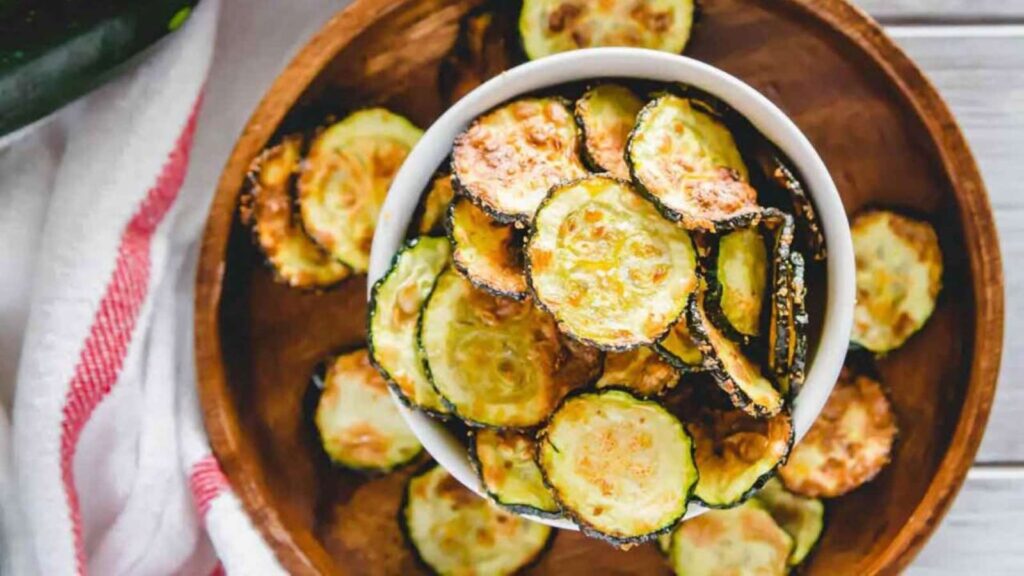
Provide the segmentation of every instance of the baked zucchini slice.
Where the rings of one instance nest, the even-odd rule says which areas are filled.
[[[679,384],[682,373],[650,347],[641,347],[624,352],[610,352],[605,355],[602,375],[596,384],[598,388],[617,386],[626,388],[642,397],[650,397],[662,394],[674,388]]]
[[[327,369],[314,418],[324,451],[335,464],[359,470],[389,471],[409,462],[422,453],[423,449],[417,438],[409,428],[390,397],[386,382],[371,364],[367,350],[362,349],[335,357]]]
[[[419,344],[428,375],[447,406],[469,425],[505,428],[527,428],[539,425],[551,414],[565,395],[574,388],[594,381],[600,369],[600,357],[596,351],[568,347],[563,341],[552,318],[528,300],[521,302],[499,297],[478,289],[452,268],[447,268],[438,278],[421,314]]]
[[[402,117],[382,108],[373,108],[356,112],[325,129],[313,142],[307,155],[299,181],[298,199],[303,226],[307,233],[330,254],[359,273],[367,272],[371,245],[379,212],[394,176],[422,134],[421,130]]]
[[[712,232],[740,227],[748,223],[752,214],[757,212],[757,193],[747,182],[747,169],[731,132],[701,101],[666,93],[649,102],[638,115],[636,125],[628,140],[626,157],[633,179],[669,218],[682,222],[687,228]]]
[[[456,189],[501,222],[528,222],[552,186],[563,180],[581,177],[587,174],[579,155],[579,130],[566,101],[556,97],[519,99],[479,117],[456,139],[453,151],[452,168]]]
[[[683,523],[673,533],[669,558],[670,565],[677,575],[694,576],[717,576],[725,574],[735,574],[773,576],[784,576],[790,572],[787,562],[793,547],[793,540],[773,519],[771,515],[754,499],[741,506],[725,510],[713,510]]]
[[[498,576],[512,575],[536,561],[549,546],[554,532],[549,526],[528,520],[499,508],[468,490],[440,466],[433,465],[424,471],[411,477],[406,486],[399,514],[399,522],[403,534],[421,562],[434,574],[445,575],[483,574]]]
[[[794,251],[790,256],[791,283],[790,288],[790,333],[788,339],[788,370],[786,374],[778,379],[782,392],[793,398],[798,394],[806,379],[806,365],[808,350],[808,340],[809,318],[806,308],[805,266],[802,254]]]
[[[621,46],[645,48],[680,54],[689,38],[694,15],[694,0],[614,0],[599,2],[582,2],[578,0],[525,0],[520,14],[519,31],[524,50],[531,60],[557,53],[583,48],[607,46]]]
[[[768,378],[763,374],[758,364],[746,355],[741,345],[727,338],[708,320],[701,298],[695,293],[690,299],[687,309],[687,320],[691,336],[703,355],[705,369],[709,371],[720,388],[728,394],[734,406],[743,410],[755,418],[768,418],[779,414],[783,407],[783,397]]]
[[[444,173],[435,176],[423,200],[422,210],[417,228],[420,235],[435,235],[444,233],[447,219],[448,209],[455,196],[450,174]]]
[[[824,529],[824,518],[825,508],[823,502],[816,498],[808,498],[789,492],[778,479],[774,477],[754,497],[771,515],[778,525],[790,535],[794,542],[794,546],[788,560],[790,566],[795,567],[804,561],[820,539]]]
[[[779,474],[787,489],[808,497],[836,497],[848,493],[874,478],[891,461],[891,454],[897,433],[897,424],[890,402],[878,381],[868,375],[856,373],[845,367],[824,408],[807,434],[793,450],[787,463],[780,470]]]
[[[851,341],[875,353],[885,353],[898,348],[925,324],[932,314],[942,285],[943,257],[935,230],[929,223],[917,220],[889,211],[878,210],[865,213],[854,219],[851,230],[856,261],[857,298]]]
[[[812,259],[816,261],[824,261],[827,257],[827,252],[823,230],[815,208],[803,185],[786,163],[779,158],[774,158],[776,166],[771,175],[772,179],[787,192],[793,210],[797,218],[799,231],[802,237],[802,242]]]
[[[691,336],[686,318],[682,317],[660,341],[655,344],[655,349],[671,364],[679,370],[685,372],[695,372],[703,369],[703,355]]]
[[[790,414],[784,410],[772,418],[756,419],[737,409],[720,410],[705,407],[685,424],[695,444],[695,459],[700,476],[693,495],[709,508],[729,508],[740,504],[746,500],[773,476],[778,466],[785,461],[793,442],[793,426]]]
[[[656,402],[639,398],[623,389],[605,389],[571,396],[559,407],[539,436],[539,465],[562,508],[588,535],[623,545],[649,540],[670,529],[684,516],[690,494],[697,480],[692,441],[679,420]]]
[[[452,246],[452,261],[457,270],[478,287],[498,295],[520,300],[529,294],[523,263],[522,246],[522,234],[512,225],[498,223],[484,211],[465,198],[461,197],[450,204],[447,219],[447,233]]]
[[[551,492],[545,484],[536,460],[537,443],[533,435],[515,431],[501,431],[490,429],[480,429],[471,434],[469,451],[473,464],[488,495],[499,505],[514,512],[544,517],[558,517],[560,510]]]
[[[767,248],[759,228],[755,226],[736,230],[723,235],[712,243],[705,276],[708,288],[705,301],[709,317],[719,330],[734,340],[745,343],[760,335],[760,328],[763,304],[766,299],[769,270]]]
[[[642,197],[631,184],[605,175],[594,175],[556,186],[538,211],[527,239],[527,275],[539,303],[555,316],[562,331],[581,341],[605,350],[619,351],[652,343],[664,335],[684,310],[687,298],[697,286],[696,259],[691,239],[686,231],[661,217],[653,205]]]
[[[350,276],[351,270],[345,265],[333,259],[306,236],[293,212],[291,186],[301,158],[302,136],[287,136],[279,144],[266,150],[253,161],[248,174],[248,190],[241,200],[241,219],[252,226],[255,239],[273,270],[278,281],[292,287],[312,289],[328,288]]]
[[[368,323],[368,343],[374,364],[396,393],[408,405],[441,416],[448,412],[429,380],[421,359],[417,342],[418,323],[421,309],[442,269],[446,266],[450,250],[446,238],[420,237],[409,242],[396,254],[387,273],[375,284],[371,292],[370,309]]]
[[[795,228],[793,218],[788,214],[775,209],[766,209],[763,222],[771,237],[772,252],[770,309],[768,315],[768,331],[767,364],[770,372],[785,386],[790,368],[790,336],[793,328],[792,313],[793,309],[792,294],[793,269],[790,257]]]
[[[576,103],[575,108],[576,119],[582,129],[584,142],[584,156],[593,169],[599,172],[606,172],[619,179],[628,180],[630,176],[625,157],[626,142],[635,124],[637,115],[645,103],[629,88],[615,84],[601,84],[588,90]]]

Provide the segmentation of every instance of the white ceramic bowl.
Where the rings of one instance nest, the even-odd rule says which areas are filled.
[[[794,162],[816,205],[828,246],[826,311],[820,341],[809,365],[807,381],[794,406],[795,433],[797,442],[807,432],[827,399],[843,363],[848,345],[855,295],[854,261],[849,226],[841,200],[827,169],[809,141],[780,109],[751,87],[723,71],[684,56],[631,48],[595,48],[564,53],[521,65],[486,82],[451,107],[427,131],[398,172],[384,204],[373,241],[369,272],[369,287],[384,274],[401,243],[421,195],[435,171],[450,153],[454,139],[478,116],[503,103],[533,91],[575,81],[614,78],[629,78],[690,84],[722,99],[745,117]],[[396,399],[405,418],[431,456],[463,484],[479,494],[484,493],[463,445],[443,426],[422,413],[406,408]],[[575,523],[565,520],[535,519],[559,528],[576,529]],[[687,518],[705,511],[701,506],[692,505]]]

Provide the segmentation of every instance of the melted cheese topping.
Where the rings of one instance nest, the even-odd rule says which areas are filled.
[[[450,235],[454,246],[453,261],[460,271],[477,283],[496,292],[514,297],[525,297],[527,292],[527,283],[521,260],[522,256],[518,246],[521,239],[512,225],[503,225],[493,220],[487,213],[464,198],[459,198],[452,207],[450,217]]]
[[[750,575],[769,576],[785,576],[788,572],[787,559],[793,544],[789,535],[776,524],[769,513],[754,502],[748,502],[742,506],[726,510],[713,510],[683,523],[678,527],[673,535],[670,554],[670,563],[675,573],[690,576]]]
[[[892,408],[879,383],[864,375],[855,375],[845,369],[828,401],[809,432],[793,450],[786,465],[780,469],[780,476],[787,488],[802,495],[814,497],[835,497],[848,493],[871,479],[889,462],[897,428]]]
[[[370,323],[369,338],[374,360],[387,374],[408,402],[435,412],[447,412],[430,382],[424,369],[417,344],[417,326],[422,306],[430,292],[437,277],[447,262],[449,245],[446,239],[423,237],[414,245],[399,252],[390,270],[374,288],[372,298],[373,308]]]
[[[536,443],[532,436],[516,432],[501,432],[490,429],[481,429],[475,433],[473,445],[482,483],[487,491],[499,504],[516,507],[525,507],[547,513],[557,513],[559,508],[553,496],[544,483],[541,472],[535,460]]]
[[[649,344],[664,334],[680,315],[697,282],[695,254],[688,232],[661,217],[657,210],[628,184],[605,176],[592,176],[556,188],[537,215],[527,249],[532,286],[540,302],[555,315],[564,331],[600,347],[612,349]]]
[[[525,0],[521,13],[519,25],[524,48],[530,60],[552,54],[582,48],[608,46],[626,46],[652,49],[675,53],[681,53],[690,35],[694,9],[693,0],[605,0],[600,2],[584,0]]]
[[[320,434],[323,448],[334,462],[351,468],[387,470],[409,461],[423,450],[416,437],[408,427],[388,393],[386,382],[370,363],[366,349],[340,356],[333,361],[326,375],[324,387],[315,414],[315,422]]]
[[[252,189],[248,215],[253,222],[257,242],[273,268],[279,280],[293,287],[326,287],[336,284],[350,275],[350,269],[327,254],[307,237],[294,217],[292,209],[291,178],[297,169],[300,159],[301,137],[288,137],[279,145],[268,150],[255,160],[251,169]]]
[[[816,498],[805,498],[787,491],[777,478],[772,478],[756,496],[756,500],[764,506],[778,525],[794,539],[794,546],[788,560],[789,566],[797,566],[805,559],[821,536],[824,526],[824,503]]]
[[[393,179],[422,132],[407,120],[384,109],[375,108],[356,112],[325,130],[314,142],[308,154],[299,182],[299,203],[304,229],[326,251],[358,272],[367,271],[371,245],[380,209]]]
[[[465,420],[483,425],[507,427],[531,427],[541,423],[572,388],[589,381],[598,367],[596,354],[591,354],[583,369],[566,358],[573,355],[563,344],[553,320],[529,301],[520,302],[492,295],[476,288],[453,269],[448,269],[439,277],[435,288],[425,307],[420,342],[436,389],[455,409],[457,414]]]
[[[640,400],[623,391],[609,390],[570,398],[553,416],[540,437],[540,464],[563,506],[582,524],[613,539],[627,539],[645,536],[670,526],[685,514],[688,493],[698,477],[691,455],[691,440],[677,419],[657,403]]]
[[[719,241],[716,269],[717,279],[722,289],[719,306],[729,325],[742,334],[749,336],[758,336],[760,329],[760,321],[767,280],[767,249],[758,228],[745,228],[725,235]]]
[[[757,206],[757,193],[747,182],[747,170],[732,135],[724,125],[712,116],[694,107],[689,100],[668,93],[649,103],[640,114],[628,147],[628,157],[636,180],[667,209],[682,220],[687,227],[714,231],[715,223],[754,210]]]
[[[664,360],[650,348],[643,347],[624,352],[609,352],[605,356],[603,373],[596,386],[600,388],[611,386],[621,386],[631,389],[639,395],[646,397],[661,394],[673,388],[679,383],[681,376],[678,370]]]
[[[783,412],[770,419],[755,419],[739,410],[722,411],[709,409],[702,412],[686,426],[696,445],[695,457],[700,476],[694,495],[709,506],[726,506],[738,502],[767,474],[774,470],[789,452],[793,437],[793,428],[790,414]]]
[[[448,208],[454,197],[454,191],[451,180],[451,175],[443,174],[434,178],[424,200],[423,210],[418,227],[419,234],[434,234],[443,230]]]
[[[857,303],[855,308],[852,340],[874,352],[886,352],[899,347],[928,320],[934,310],[941,287],[943,268],[942,255],[935,231],[930,224],[913,220],[891,212],[875,211],[856,218],[851,228],[856,262]]]
[[[514,574],[527,565],[545,549],[551,535],[551,527],[525,519],[501,510],[468,490],[438,465],[430,470],[411,479],[406,489],[406,503],[402,513],[406,534],[422,560],[438,574],[458,576],[502,576]]]
[[[453,152],[453,166],[458,183],[466,193],[491,211],[511,219],[527,220],[532,216],[550,188],[559,182],[583,176],[586,172],[579,158],[577,125],[564,101],[554,98],[524,98],[505,105],[477,119],[456,141]]]
[[[626,143],[636,121],[636,117],[644,104],[629,88],[612,84],[604,84],[591,89],[584,94],[576,103],[576,113],[584,132],[585,149],[592,163],[619,179],[628,180],[630,176],[625,157]]]

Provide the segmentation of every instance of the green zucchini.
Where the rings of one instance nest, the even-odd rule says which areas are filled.
[[[684,317],[677,321],[665,336],[655,344],[655,350],[671,364],[679,370],[685,372],[695,372],[703,370],[703,355],[691,336],[686,318]]]
[[[267,149],[252,162],[247,176],[248,186],[240,201],[241,220],[252,226],[254,239],[274,271],[276,280],[291,287],[307,289],[324,289],[336,285],[351,275],[351,270],[325,253],[305,235],[292,209],[292,186],[301,156],[302,136],[287,136],[277,145]]]
[[[452,170],[456,189],[501,222],[528,222],[551,187],[562,180],[583,177],[586,173],[579,155],[579,130],[567,103],[562,98],[523,98],[504,105],[478,118],[455,141],[452,159]]]
[[[788,559],[789,566],[796,567],[805,560],[820,539],[824,529],[824,520],[825,508],[823,502],[816,498],[808,498],[789,492],[776,477],[769,481],[754,497],[771,515],[778,525],[790,535],[794,542],[794,547]]]
[[[790,256],[790,328],[788,342],[788,371],[785,376],[778,379],[782,392],[791,396],[796,396],[801,389],[806,379],[806,366],[808,351],[808,332],[809,318],[806,308],[805,264],[801,253],[793,251]]]
[[[314,416],[322,447],[333,463],[347,468],[387,472],[410,462],[422,453],[423,449],[415,434],[408,427],[388,393],[387,384],[371,364],[367,350],[362,349],[335,357],[330,363]]]
[[[857,298],[851,341],[874,353],[885,353],[899,348],[926,323],[933,313],[942,284],[943,257],[935,230],[929,223],[888,211],[877,210],[864,213],[854,219],[851,228],[856,265]]]
[[[669,219],[680,221],[686,228],[713,232],[745,226],[758,214],[757,193],[747,182],[747,169],[732,134],[722,121],[701,102],[669,93],[664,93],[646,105],[638,116],[635,128],[629,138],[626,157],[633,179]]]
[[[619,179],[628,180],[630,176],[625,157],[626,142],[635,124],[637,115],[645,103],[629,88],[615,84],[601,84],[589,89],[575,104],[575,115],[583,133],[584,147],[584,156],[592,168],[599,172],[606,172]]]
[[[577,0],[524,0],[519,22],[519,31],[524,51],[531,60],[561,52],[582,48],[606,46],[624,46],[654,49],[678,54],[682,52],[689,38],[694,15],[694,0],[610,0],[599,2],[581,2]]]
[[[713,510],[683,523],[673,533],[669,558],[670,565],[677,575],[694,576],[716,576],[726,574],[744,574],[770,576],[785,576],[790,571],[787,562],[793,547],[793,539],[777,525],[770,514],[754,499],[741,506],[725,510]]]
[[[65,0],[46,2],[28,1],[0,2],[0,29],[3,39],[0,43],[0,135],[6,134],[37,120],[90,91],[112,77],[129,59],[183,24],[199,0],[112,0],[100,3]]]
[[[407,483],[399,513],[399,522],[403,535],[415,552],[418,560],[434,574],[452,576],[470,574],[509,576],[518,572],[533,563],[549,548],[554,532],[550,527],[505,511],[472,493],[441,467],[434,465],[411,477]]]
[[[538,437],[539,447],[538,462],[563,511],[577,523],[585,534],[622,546],[650,540],[671,529],[686,513],[687,503],[697,479],[692,440],[678,419],[656,402],[642,399],[623,389],[607,389],[570,396],[553,415]]]
[[[451,181],[450,174],[442,173],[437,175],[432,179],[430,187],[423,196],[417,228],[420,235],[436,235],[444,233],[447,219],[448,209],[454,198],[454,191]]]
[[[650,344],[664,335],[680,316],[690,295],[697,286],[696,259],[691,239],[686,231],[661,217],[653,205],[642,197],[631,184],[605,175],[592,176],[555,186],[538,211],[527,239],[527,276],[538,302],[555,316],[563,332],[580,341],[604,350],[619,351]]]
[[[775,474],[777,467],[784,462],[791,449],[794,437],[791,415],[785,410],[768,419],[755,419],[738,409],[721,410],[704,407],[686,425],[695,445],[695,458],[700,476],[693,495],[708,508],[731,508],[744,502]]]
[[[371,245],[379,212],[394,176],[422,134],[421,130],[402,117],[382,108],[372,108],[354,112],[341,121],[331,125],[315,138],[305,160],[299,182],[298,200],[304,229],[327,252],[359,273],[367,272]]]
[[[769,304],[768,325],[767,366],[779,383],[787,384],[790,367],[790,342],[793,325],[792,289],[793,271],[790,257],[792,244],[794,237],[794,220],[789,214],[773,209],[766,209],[764,222],[772,240],[771,291]],[[787,389],[782,390],[787,393]]]
[[[595,351],[568,348],[560,336],[553,319],[528,300],[520,302],[495,296],[479,289],[452,268],[448,268],[438,278],[420,316],[419,345],[428,376],[447,406],[469,425],[502,428],[528,428],[542,424],[571,389],[594,381],[600,369],[600,357]]]
[[[373,287],[369,306],[368,341],[373,362],[398,396],[408,405],[439,416],[448,412],[429,380],[421,360],[417,343],[417,333],[420,311],[436,279],[447,262],[450,249],[445,238],[421,237],[409,242],[395,255],[388,271]]]
[[[494,502],[513,512],[551,518],[560,516],[560,509],[543,480],[542,474],[536,462],[537,443],[533,435],[515,431],[501,431],[490,429],[479,429],[471,434],[469,454],[484,488]]]
[[[857,373],[847,367],[843,371],[827,402],[808,433],[793,450],[787,463],[779,470],[779,475],[788,490],[807,497],[837,497],[848,493],[874,478],[890,461],[898,429],[892,406],[880,383],[870,375]]]
[[[452,246],[452,261],[457,270],[478,287],[497,295],[520,300],[529,294],[523,263],[522,247],[522,234],[512,225],[499,223],[490,217],[487,213],[465,198],[461,197],[451,203],[448,212],[446,229]]]
[[[745,344],[760,335],[761,314],[767,291],[768,269],[768,255],[764,240],[758,227],[749,227],[730,232],[713,241],[705,276],[708,287],[708,292],[705,300],[709,317],[716,327],[729,337]]]
[[[687,309],[687,320],[691,335],[704,356],[704,367],[712,376],[720,388],[728,394],[735,407],[739,408],[756,418],[767,418],[777,415],[783,408],[783,397],[768,378],[764,376],[758,364],[748,357],[739,344],[725,337],[708,319],[701,299],[695,293],[690,299]]]
[[[603,372],[596,385],[600,388],[614,386],[625,387],[641,397],[650,397],[663,394],[676,387],[680,382],[682,373],[650,347],[641,347],[624,352],[610,352],[605,355]]]
[[[804,188],[801,182],[787,164],[777,155],[774,159],[776,166],[771,174],[771,178],[788,193],[789,199],[798,224],[798,231],[802,238],[801,244],[805,246],[812,259],[816,261],[824,261],[827,257],[827,251],[822,226],[813,203]]]

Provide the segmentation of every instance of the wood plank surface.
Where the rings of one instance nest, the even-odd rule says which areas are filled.
[[[881,21],[888,22],[995,22],[1024,19],[1024,0],[853,0],[856,4]]]

